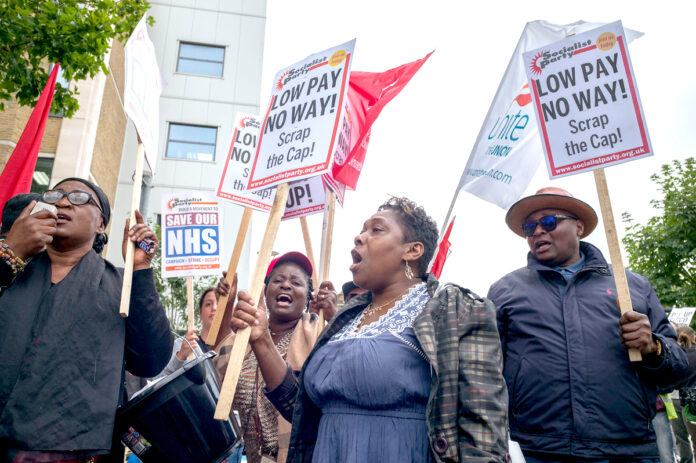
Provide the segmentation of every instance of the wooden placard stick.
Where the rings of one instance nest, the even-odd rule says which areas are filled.
[[[228,284],[231,285],[239,263],[244,243],[249,226],[252,214],[252,209],[245,206],[241,220],[234,247],[230,260],[225,278]],[[206,343],[211,346],[216,346],[219,332],[225,313],[226,307],[229,299],[229,295],[220,298],[212,324],[207,337]]]
[[[119,312],[122,317],[127,317],[129,313],[129,309],[131,292],[135,246],[134,242],[128,239],[127,243],[123,279],[120,307]],[[143,171],[144,147],[143,143],[139,141],[136,157],[135,171],[133,179],[133,186],[130,211],[130,227],[134,226],[136,222],[135,210],[139,207],[141,191]]]
[[[193,288],[193,276],[186,276],[187,288],[187,319],[188,317],[187,326],[187,330],[192,330],[195,326],[194,301]]]
[[[278,186],[258,256],[257,262],[252,275],[249,292],[253,299],[258,302],[262,296],[263,282],[270,259],[273,246],[287,199],[289,188],[288,183],[283,183]],[[237,331],[231,353],[214,416],[215,420],[228,420],[230,412],[249,339],[251,328],[249,327]]]
[[[614,219],[605,173],[603,167],[593,171],[598,194],[601,212],[604,225],[616,287],[617,288],[619,307],[622,314],[632,310],[632,304],[618,239]],[[639,350],[634,348],[628,351],[629,357],[631,362],[637,362],[643,360]]]
[[[313,252],[313,249],[310,236],[309,229],[307,221],[306,216],[301,216],[300,220],[307,256],[310,261],[313,270],[312,277],[313,287],[318,291],[318,273]]]
[[[187,331],[194,329],[195,325],[194,303],[193,286],[193,276],[186,276],[187,290]],[[193,352],[187,357],[188,361],[192,360],[195,356]]]
[[[319,277],[321,282],[329,280],[329,274],[333,233],[336,202],[336,193],[330,189],[327,189],[326,199],[323,222],[321,248],[320,264]],[[318,327],[321,331],[325,324],[323,312],[320,310]]]

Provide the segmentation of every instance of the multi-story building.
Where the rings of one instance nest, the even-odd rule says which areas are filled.
[[[266,7],[264,0],[154,0],[149,13],[157,21],[148,31],[155,48],[163,84],[160,106],[159,146],[155,172],[143,194],[148,217],[157,222],[160,212],[162,195],[177,192],[215,192],[223,168],[237,110],[254,114],[259,113]],[[78,82],[80,110],[70,120],[57,115],[51,115],[46,129],[34,178],[34,188],[40,191],[70,176],[85,177],[98,184],[109,195],[113,210],[107,258],[119,266],[122,262],[120,246],[123,224],[130,208],[137,140],[135,129],[123,111],[124,55],[123,45],[115,42],[107,59],[110,75],[100,74],[91,80]],[[32,110],[11,104],[0,115],[0,169],[5,165]],[[223,207],[224,262],[229,260],[241,217],[242,207],[226,203]],[[239,265],[240,281],[246,281],[249,263],[249,239]]]

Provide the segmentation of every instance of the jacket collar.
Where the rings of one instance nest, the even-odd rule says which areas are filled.
[[[593,245],[584,241],[580,241],[580,251],[585,255],[585,263],[579,272],[582,272],[592,270],[611,275],[611,270],[607,262],[599,249]],[[527,256],[527,268],[531,270],[544,271],[551,271],[556,272],[553,267],[547,266],[541,263],[532,256],[530,251]]]

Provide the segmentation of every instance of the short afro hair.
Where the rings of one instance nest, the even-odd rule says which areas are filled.
[[[420,278],[424,277],[427,271],[427,268],[434,254],[438,241],[439,235],[436,223],[426,212],[423,208],[408,198],[402,197],[392,197],[379,207],[378,211],[390,210],[396,212],[400,219],[403,230],[405,242],[421,242],[424,248],[424,252],[417,262],[418,267],[417,271]]]

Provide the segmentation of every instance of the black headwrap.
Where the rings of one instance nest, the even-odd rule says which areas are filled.
[[[81,178],[71,177],[62,180],[52,188],[58,188],[59,185],[68,181],[74,181],[82,183],[94,191],[97,197],[96,199],[99,203],[101,210],[105,229],[109,222],[111,213],[110,208],[110,203],[108,198],[101,188],[89,181]],[[93,245],[93,248],[99,255],[108,241],[108,235],[104,231],[104,233],[96,235]]]

